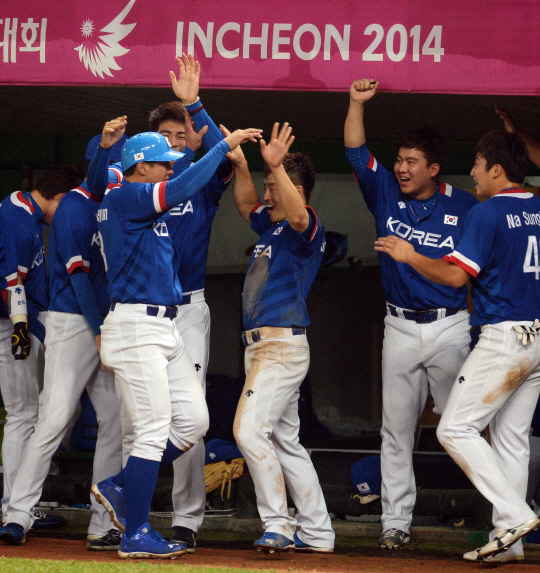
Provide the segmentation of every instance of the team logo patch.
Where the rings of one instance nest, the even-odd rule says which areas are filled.
[[[80,61],[84,64],[85,68],[97,77],[99,75],[102,79],[105,75],[113,77],[111,70],[122,70],[115,59],[128,53],[131,50],[119,44],[135,27],[137,23],[124,23],[136,0],[129,0],[126,6],[116,17],[97,32],[98,39],[93,39],[94,32],[103,24],[96,24],[90,17],[84,20],[80,29],[83,38],[82,44],[74,48],[79,54]]]
[[[398,205],[400,209],[404,209],[406,208],[406,204],[404,202],[400,201],[399,203],[398,201]]]
[[[134,159],[137,161],[141,161],[144,160],[144,153],[140,152],[142,153],[137,153],[134,155]]]
[[[359,492],[363,494],[369,494],[371,491],[369,486],[367,482],[363,482],[365,483],[357,484],[357,486],[356,486]]]
[[[447,215],[445,215],[444,222],[444,224],[447,224],[457,226],[458,218],[457,216]]]
[[[273,235],[278,235],[282,232],[283,228],[284,227],[280,227],[276,229],[273,233]]]

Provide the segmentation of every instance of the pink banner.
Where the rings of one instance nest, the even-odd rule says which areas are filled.
[[[193,52],[203,68],[201,87],[292,90],[347,91],[352,80],[361,77],[372,77],[381,81],[381,90],[396,91],[537,95],[540,89],[540,2],[533,0],[327,0],[210,0],[183,2],[168,0],[4,0],[0,6],[0,84],[169,86],[168,70],[175,68],[174,56],[184,51]]]

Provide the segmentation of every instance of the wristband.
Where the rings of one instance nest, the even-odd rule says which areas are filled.
[[[201,100],[200,99],[198,96],[194,101],[188,103],[184,101],[181,102],[187,107],[193,105]]]
[[[27,315],[27,308],[25,290],[24,285],[20,284],[6,287],[7,299],[7,307],[9,316],[12,320],[19,315]]]

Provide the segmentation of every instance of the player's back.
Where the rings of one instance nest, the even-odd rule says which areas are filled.
[[[475,239],[477,243],[475,261],[471,260],[471,274],[478,273],[472,283],[474,307],[472,325],[496,323],[505,320],[533,320],[540,317],[540,198],[520,189],[512,189],[500,193],[487,201],[474,207],[465,228],[463,238],[465,246],[460,242],[456,251],[467,253],[467,244],[473,241],[473,234],[467,232],[467,226],[476,226]]]

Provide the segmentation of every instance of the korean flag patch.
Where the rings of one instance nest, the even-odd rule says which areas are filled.
[[[363,482],[365,483],[357,484],[357,486],[356,486],[358,490],[361,494],[369,494],[371,491],[369,486],[367,482]]]
[[[134,155],[134,159],[137,161],[141,161],[144,160],[144,153],[140,152],[142,153],[137,153]]]
[[[447,215],[445,215],[444,222],[444,224],[452,225],[457,226],[458,218],[457,216]]]

